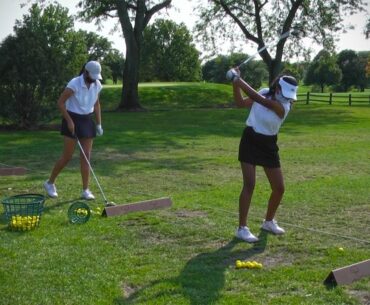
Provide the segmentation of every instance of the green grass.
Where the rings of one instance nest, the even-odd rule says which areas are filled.
[[[172,87],[177,106],[173,106],[161,87],[148,87],[143,104],[151,111],[140,113],[103,113],[104,136],[94,142],[92,164],[109,200],[124,203],[166,196],[172,197],[173,205],[170,209],[135,213],[106,219],[95,215],[85,225],[70,225],[66,214],[70,203],[78,198],[81,186],[77,153],[56,181],[60,197],[55,200],[47,199],[40,227],[33,231],[22,233],[8,231],[4,215],[0,219],[0,304],[157,304],[275,304],[323,304],[368,304],[370,297],[370,277],[349,285],[328,289],[322,284],[331,270],[370,258],[370,169],[369,165],[370,121],[370,107],[358,107],[297,104],[285,123],[279,136],[279,145],[287,190],[277,216],[287,234],[281,237],[263,234],[259,229],[269,194],[269,185],[261,169],[257,169],[257,184],[252,202],[249,224],[253,232],[260,235],[262,241],[253,246],[233,239],[237,221],[238,199],[241,183],[241,175],[237,157],[238,144],[247,112],[241,109],[193,108],[198,103],[190,98],[192,91],[202,105],[227,103],[230,94],[224,87],[215,85],[215,94],[208,86],[186,84]],[[0,162],[30,169],[26,176],[0,177],[0,198],[30,192],[43,192],[41,186],[61,152],[62,142],[58,131],[20,132],[0,132]],[[233,267],[237,259],[255,260],[264,263],[261,270],[238,270]],[[93,208],[102,205],[102,199],[93,180],[90,187],[99,199],[89,205]],[[107,88],[104,97],[108,104],[114,105],[115,88]],[[225,91],[226,101],[218,96]],[[210,98],[202,99],[203,91]]]

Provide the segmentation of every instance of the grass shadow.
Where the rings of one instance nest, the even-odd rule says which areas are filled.
[[[225,270],[229,268],[235,268],[235,260],[250,260],[256,255],[264,252],[268,241],[268,235],[265,231],[261,230],[259,236],[259,242],[252,245],[252,247],[246,250],[238,250],[234,251],[235,246],[244,242],[236,238],[233,239],[225,245],[215,251],[201,253],[190,259],[183,268],[178,276],[165,279],[158,281],[154,281],[147,285],[137,290],[128,297],[123,297],[115,300],[114,305],[132,304],[136,304],[137,300],[144,296],[147,297],[151,294],[150,290],[157,291],[154,295],[152,301],[160,295],[166,295],[166,291],[157,292],[160,287],[178,287],[175,292],[171,289],[171,293],[181,294],[189,300],[189,304],[194,305],[206,305],[215,304],[219,298],[223,290],[225,283]]]

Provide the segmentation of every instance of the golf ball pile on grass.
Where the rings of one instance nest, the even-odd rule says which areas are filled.
[[[13,217],[12,215],[9,225],[12,230],[19,231],[28,231],[35,228],[39,223],[40,219],[40,216],[26,216],[14,215]]]
[[[80,216],[81,217],[87,216],[88,214],[88,210],[84,208],[79,208],[75,210],[76,215]],[[102,213],[102,211],[100,207],[95,208],[97,209],[90,209],[90,213],[92,214],[101,215]]]
[[[250,269],[262,269],[263,266],[262,263],[259,263],[255,261],[245,261],[237,260],[235,263],[236,268],[239,269],[245,268]]]
[[[102,211],[100,207],[97,207],[94,211],[92,208],[91,212],[92,214],[101,215],[102,213]]]

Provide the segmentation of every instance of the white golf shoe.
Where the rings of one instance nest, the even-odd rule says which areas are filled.
[[[241,227],[239,227],[236,232],[236,237],[245,241],[249,243],[253,243],[258,241],[258,238],[250,232],[249,228],[245,226]]]
[[[81,196],[83,199],[90,200],[94,200],[95,198],[95,197],[89,189],[85,189],[84,191],[83,189]]]
[[[262,229],[266,231],[268,231],[272,233],[277,235],[281,235],[285,233],[285,230],[279,226],[278,227],[277,221],[273,219],[274,220],[268,221],[264,220],[262,225],[261,228]]]
[[[45,190],[47,193],[51,198],[55,198],[59,196],[58,195],[55,184],[53,184],[49,183],[48,179],[47,181],[45,181],[43,185]]]

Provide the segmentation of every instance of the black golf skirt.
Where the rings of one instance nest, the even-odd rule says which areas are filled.
[[[277,143],[277,135],[270,136],[261,134],[255,132],[252,127],[247,126],[244,130],[241,139],[239,147],[239,154],[238,161],[254,165],[258,165],[269,168],[280,168],[280,158],[278,153],[279,149]]]
[[[61,135],[63,135],[71,138],[75,138],[76,135],[79,138],[95,138],[96,136],[96,126],[94,121],[92,118],[92,112],[91,114],[83,115],[68,111],[68,113],[71,117],[71,118],[75,125],[75,135],[72,135],[68,128],[68,126],[67,122],[64,118],[62,119],[61,130]]]

